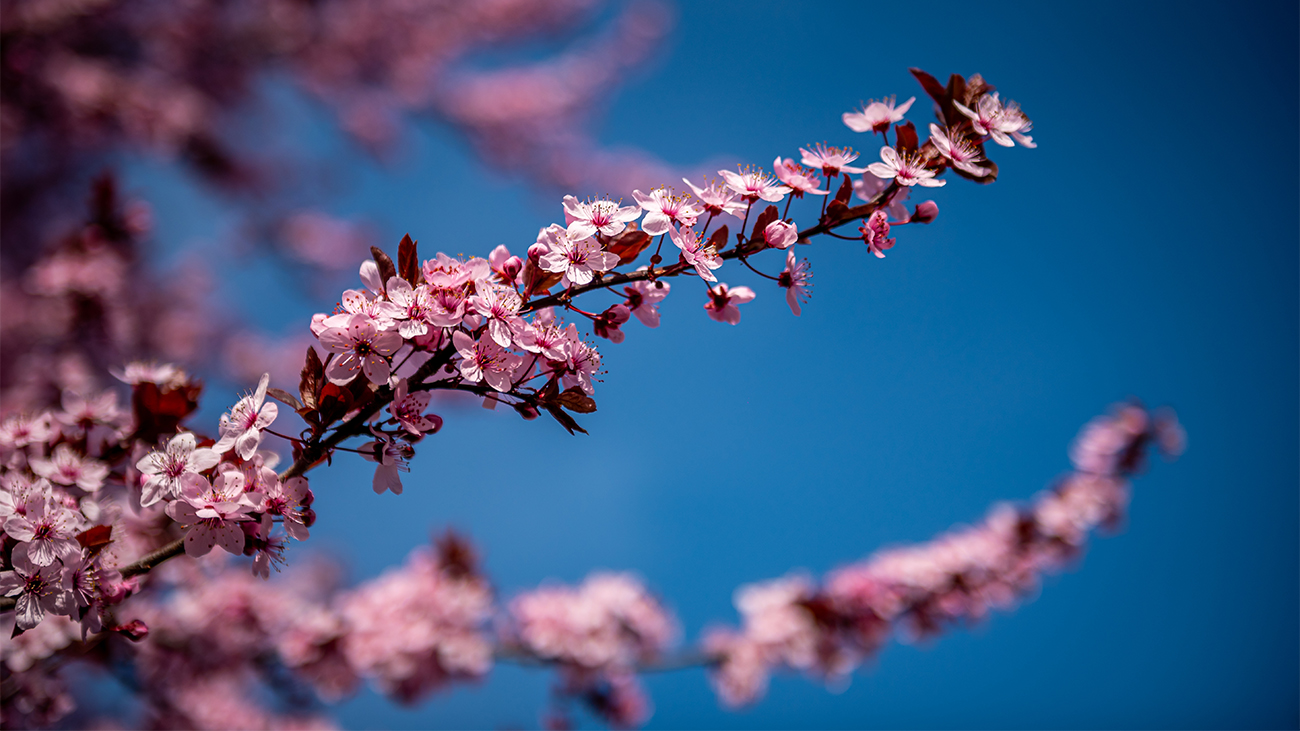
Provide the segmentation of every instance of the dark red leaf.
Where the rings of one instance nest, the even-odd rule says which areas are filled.
[[[712,246],[718,251],[723,250],[727,244],[728,228],[724,223],[713,233],[708,241],[708,245]]]
[[[281,389],[272,387],[267,389],[267,394],[279,401],[291,407],[296,411],[304,407],[299,400],[291,394]]]
[[[398,271],[401,277],[413,286],[419,285],[420,269],[417,250],[417,242],[410,238],[409,233],[404,235],[398,247]]]
[[[545,404],[544,407],[549,414],[554,418],[572,435],[576,432],[589,433],[584,429],[579,424],[561,408],[553,404]]]
[[[525,297],[530,297],[547,291],[553,286],[559,282],[564,274],[551,272],[540,268],[533,260],[529,259],[524,266],[524,275]]]
[[[371,246],[371,253],[378,267],[382,282],[385,288],[389,279],[397,275],[397,270],[391,258],[378,247]]]
[[[96,549],[101,548],[111,542],[112,538],[112,526],[98,525],[76,535],[76,539],[83,548]]]
[[[196,410],[202,386],[194,381],[166,391],[161,391],[156,383],[144,382],[133,387],[132,404],[137,426],[135,437],[147,443],[155,443],[160,436],[174,434],[184,418]]]
[[[321,387],[325,381],[324,374],[324,367],[314,347],[308,346],[303,368],[301,372],[300,385],[300,396],[303,405],[308,408],[317,408]]]
[[[592,413],[596,411],[596,403],[578,387],[572,387],[567,389],[556,398],[557,402],[566,409],[578,413]]]
[[[943,85],[938,82],[936,78],[924,71],[918,68],[911,68],[910,71],[920,83],[927,94],[936,102],[940,104],[944,104],[946,100],[946,90]]]
[[[652,240],[650,235],[634,227],[634,222],[623,232],[614,237],[607,246],[607,250],[619,257],[619,266],[633,261],[648,247]]]
[[[751,242],[765,242],[764,229],[771,223],[779,219],[779,212],[775,205],[769,205],[758,217],[754,225],[750,239]]]
[[[967,97],[966,80],[960,74],[951,74],[947,89],[949,100],[955,100],[966,104],[968,100]]]
[[[853,186],[851,178],[847,174],[843,176],[843,180],[833,199],[847,206],[850,201],[853,194]]]
[[[896,147],[901,151],[915,152],[918,148],[919,144],[919,139],[914,124],[909,121],[902,125],[895,125],[896,143]]]

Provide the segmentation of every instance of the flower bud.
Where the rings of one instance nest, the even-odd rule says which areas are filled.
[[[923,201],[917,205],[913,213],[908,222],[913,223],[927,224],[933,221],[937,217],[938,209],[937,204],[933,201]]]
[[[510,256],[501,266],[501,273],[509,280],[513,281],[519,274],[523,267],[523,262],[518,256]]]
[[[124,625],[113,627],[110,631],[118,633],[130,640],[135,642],[139,642],[147,637],[149,633],[149,627],[142,621],[138,619]]]
[[[309,508],[305,508],[300,513],[304,526],[308,528],[312,527],[316,521],[316,514],[314,510]]]

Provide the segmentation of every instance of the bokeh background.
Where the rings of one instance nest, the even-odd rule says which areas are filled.
[[[799,570],[819,574],[885,546],[919,541],[981,516],[995,500],[1026,499],[1067,468],[1066,447],[1083,422],[1123,398],[1177,408],[1190,436],[1183,459],[1154,465],[1136,484],[1130,522],[1117,535],[1097,541],[1077,570],[1048,579],[1032,603],[923,646],[889,645],[874,665],[833,693],[807,678],[779,677],[762,703],[742,713],[723,712],[699,669],[647,678],[656,710],[649,727],[844,728],[1296,728],[1300,707],[1297,538],[1297,8],[1293,2],[1089,3],[1057,5],[693,2],[675,8],[675,27],[650,64],[603,101],[597,137],[607,145],[640,148],[685,171],[770,161],[816,141],[854,145],[872,160],[880,144],[841,125],[840,114],[871,98],[919,96],[908,119],[930,122],[930,105],[906,68],[983,75],[1034,119],[1037,150],[993,148],[1002,177],[986,188],[958,180],[932,193],[941,211],[934,225],[898,228],[898,246],[878,261],[857,243],[823,240],[801,253],[813,261],[816,289],[801,318],[792,317],[779,289],[730,264],[721,280],[759,291],[736,328],[707,319],[699,281],[674,282],[657,331],[629,323],[626,343],[601,345],[608,371],[582,435],[463,402],[441,404],[447,427],[422,445],[402,496],[372,494],[369,463],[344,458],[313,476],[320,521],[303,549],[340,556],[355,582],[377,575],[449,525],[473,539],[501,596],[601,569],[635,570],[678,614],[688,641],[713,622],[735,623],[734,587]],[[483,163],[457,131],[423,120],[406,127],[396,152],[381,164],[350,141],[318,104],[275,74],[260,81],[249,133],[287,155],[319,156],[344,172],[316,201],[332,214],[367,218],[388,250],[408,231],[424,251],[485,255],[499,243],[521,253],[543,225],[562,220],[561,194],[630,196],[630,190],[540,188]],[[237,248],[239,209],[182,168],[155,157],[123,155],[125,189],[153,204],[159,260],[201,256],[214,276],[216,301],[270,333],[302,335],[312,312],[329,311],[352,276],[290,286],[278,272],[282,262]],[[533,727],[554,679],[548,672],[499,665],[485,683],[440,694],[415,708],[397,708],[368,689],[336,710],[348,728]],[[472,60],[485,68],[547,52],[564,37]],[[216,382],[208,392],[208,420],[227,402],[220,394],[249,384]],[[816,215],[795,205],[801,223]]]

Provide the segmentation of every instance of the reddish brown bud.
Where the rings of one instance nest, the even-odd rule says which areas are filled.
[[[149,633],[149,628],[142,620],[134,620],[127,624],[114,627],[109,631],[118,633],[130,640],[135,642],[139,642],[147,637]]]

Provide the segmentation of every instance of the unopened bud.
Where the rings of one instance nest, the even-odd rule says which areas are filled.
[[[548,253],[550,249],[546,244],[540,243],[535,243],[529,247],[527,253],[529,260],[536,261],[542,256]]]
[[[314,510],[310,508],[304,508],[300,514],[304,526],[308,528],[312,527],[316,521],[316,514]]]
[[[501,266],[501,273],[509,280],[514,280],[523,268],[523,262],[518,256],[510,256]],[[531,254],[531,246],[530,248],[530,256]]]
[[[933,201],[923,201],[917,205],[912,215],[909,220],[909,223],[913,223],[928,224],[937,218],[938,210],[937,204]]]

